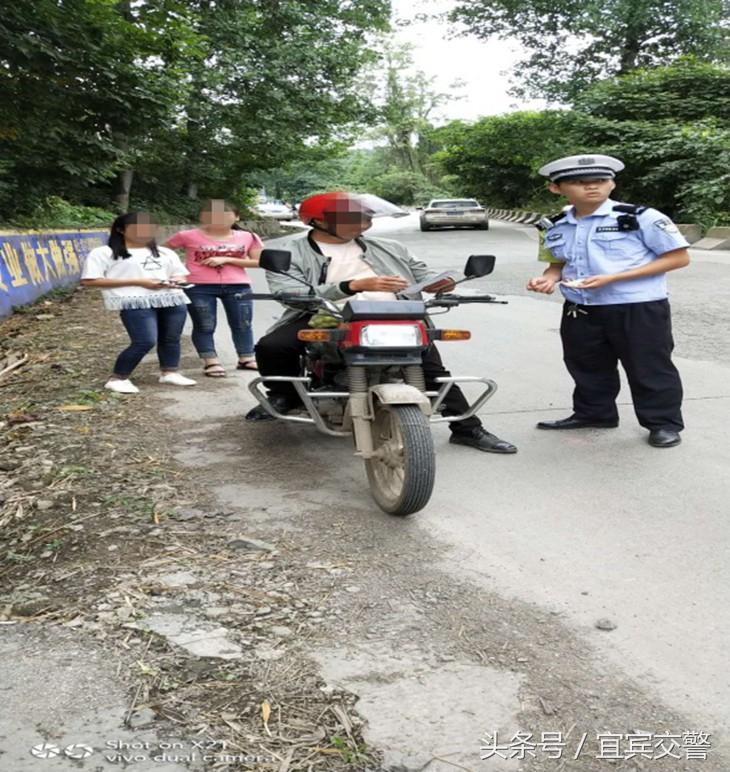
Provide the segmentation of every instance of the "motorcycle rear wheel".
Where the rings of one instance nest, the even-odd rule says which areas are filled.
[[[372,495],[379,506],[387,513],[399,516],[409,515],[424,508],[432,495],[435,479],[435,453],[429,420],[418,407],[411,405],[379,405],[376,409],[372,430],[375,456],[366,460],[366,470]]]

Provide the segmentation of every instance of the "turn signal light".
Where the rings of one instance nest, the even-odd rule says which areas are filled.
[[[440,330],[433,330],[432,338],[438,340],[445,341],[468,340],[471,338],[471,332],[467,330],[445,329]]]
[[[335,339],[333,332],[339,332],[335,330],[317,329],[304,329],[297,332],[297,340],[309,342],[328,342]]]

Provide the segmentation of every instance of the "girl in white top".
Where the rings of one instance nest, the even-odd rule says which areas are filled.
[[[180,359],[180,339],[187,315],[186,306],[188,300],[179,285],[184,283],[188,272],[172,250],[157,246],[154,237],[156,228],[146,213],[132,212],[120,216],[112,223],[108,246],[94,248],[86,258],[81,277],[81,285],[101,288],[106,309],[118,311],[130,338],[130,344],[117,358],[113,372],[104,387],[119,393],[136,393],[140,390],[129,380],[130,375],[145,355],[156,345],[161,372],[159,383],[183,386],[195,385],[195,381],[183,376],[177,371]]]

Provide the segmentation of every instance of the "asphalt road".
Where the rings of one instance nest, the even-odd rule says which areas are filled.
[[[696,254],[692,266],[670,277],[679,367],[686,390],[684,443],[676,449],[658,450],[646,445],[646,432],[638,426],[625,388],[620,397],[621,426],[617,430],[556,433],[535,431],[536,421],[570,414],[571,382],[562,365],[559,335],[560,300],[526,294],[524,282],[541,268],[535,261],[536,241],[532,228],[495,222],[489,231],[418,232],[415,215],[377,224],[379,234],[399,239],[436,269],[459,268],[471,253],[495,253],[498,261],[494,274],[470,286],[504,294],[510,305],[468,306],[449,313],[447,325],[472,329],[472,341],[442,344],[442,356],[454,374],[489,376],[500,388],[481,414],[487,428],[519,446],[518,455],[501,457],[449,445],[447,427],[434,428],[438,457],[437,487],[430,505],[414,518],[419,532],[443,545],[440,568],[455,579],[556,614],[592,654],[695,723],[693,728],[712,732],[718,745],[730,735],[730,581],[730,504],[730,450],[726,423],[730,413],[730,327],[728,321],[730,255]],[[370,503],[363,468],[342,444],[297,427],[282,427],[282,437],[294,438],[302,469],[310,464],[323,471],[315,491],[308,492],[302,480],[302,501],[330,501],[334,515],[347,513],[350,505],[373,510],[373,518],[382,517]],[[256,332],[261,335],[278,311],[264,302],[256,308]],[[235,387],[243,411],[253,404],[242,380]],[[595,621],[607,617],[617,625],[611,633],[596,630]],[[272,466],[286,445],[286,440],[270,447]],[[226,334],[220,334],[220,351],[233,360]],[[258,275],[255,286],[265,289]]]

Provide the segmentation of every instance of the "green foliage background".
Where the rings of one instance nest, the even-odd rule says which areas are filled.
[[[508,115],[484,118],[470,125],[456,121],[433,131],[432,140],[442,148],[433,155],[443,172],[457,177],[463,194],[474,195],[497,207],[547,210],[556,205],[536,170],[550,159],[577,153],[604,153],[622,158],[627,169],[619,175],[617,197],[627,201],[655,206],[681,222],[697,222],[705,226],[730,223],[730,68],[685,59],[668,66],[645,69],[599,81],[584,91],[571,110],[513,113]]]
[[[323,144],[368,121],[367,100],[357,78],[363,68],[376,59],[372,36],[389,28],[389,0],[276,0],[37,0],[15,0],[0,9],[0,220],[19,223],[33,216],[50,225],[60,213],[56,196],[74,205],[107,210],[148,207],[179,217],[194,209],[199,198],[222,196],[244,204],[254,198],[249,176],[301,157],[312,144]]]
[[[225,197],[246,208],[263,188],[269,197],[295,202],[315,192],[334,189],[368,190],[403,205],[423,204],[432,197],[469,195],[495,207],[551,210],[555,205],[536,169],[559,155],[602,152],[620,157],[626,164],[617,195],[624,200],[656,206],[678,220],[710,225],[730,223],[730,68],[728,64],[729,0],[610,0],[552,1],[480,0],[456,3],[450,19],[481,39],[510,36],[523,42],[526,58],[517,66],[515,91],[559,100],[560,107],[442,123],[437,116],[442,105],[469,96],[457,83],[442,93],[413,64],[409,50],[389,40],[390,0],[126,0],[15,0],[0,9],[0,223],[27,228],[105,225],[121,208],[149,209],[162,223],[194,219],[200,198]]]

